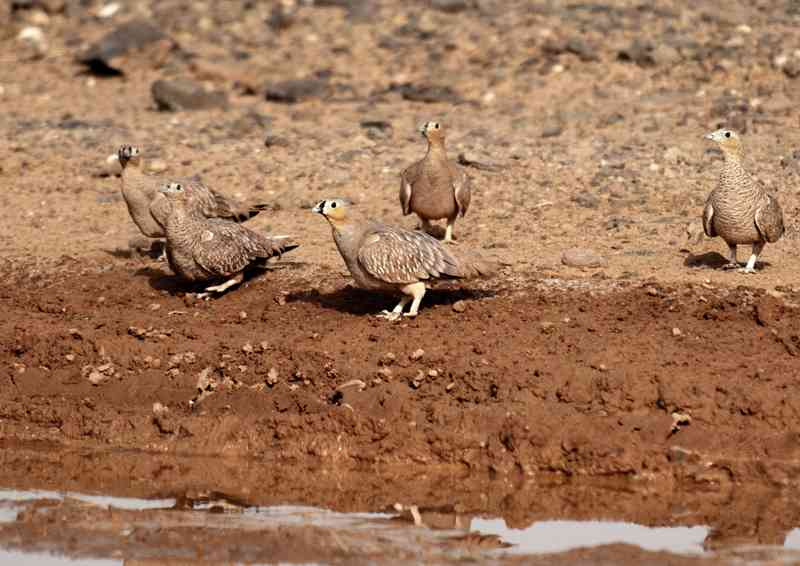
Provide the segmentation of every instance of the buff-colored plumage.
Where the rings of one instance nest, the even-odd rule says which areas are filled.
[[[325,216],[332,228],[335,243],[357,286],[368,289],[401,292],[404,296],[392,312],[384,311],[383,316],[393,320],[399,318],[406,304],[414,299],[407,316],[415,316],[426,290],[426,282],[442,279],[458,279],[489,275],[494,269],[493,264],[480,260],[468,260],[457,257],[443,244],[426,233],[408,230],[372,221],[357,222],[348,213],[349,203],[340,199],[332,199],[319,202],[313,210]]]
[[[229,220],[218,218],[207,218],[194,203],[193,187],[170,182],[161,189],[168,201],[170,212],[165,224],[167,243],[167,257],[170,267],[176,274],[189,281],[202,282],[217,280],[226,281],[222,284],[206,288],[210,292],[220,292],[242,281],[244,270],[253,265],[262,264],[268,259],[298,247],[285,237],[268,237]]]
[[[159,192],[160,187],[166,184],[166,180],[155,176],[146,175],[143,171],[139,149],[131,146],[122,146],[119,150],[118,155],[122,170],[122,193],[132,219],[145,236],[156,238],[165,237],[165,224],[170,212],[170,208],[165,196]],[[197,178],[174,178],[170,180],[194,189],[193,196],[195,206],[208,218],[224,218],[240,222],[247,220],[265,209],[265,205],[244,205],[209,188]]]
[[[430,220],[447,219],[445,242],[451,242],[454,223],[458,216],[463,217],[468,210],[471,198],[471,188],[470,179],[456,163],[448,159],[445,146],[445,135],[443,126],[436,122],[428,122],[420,130],[428,142],[428,149],[424,158],[405,169],[401,174],[401,180],[399,197],[404,216],[415,212],[421,220],[426,231],[430,231]]]
[[[738,245],[752,245],[752,254],[744,270],[747,274],[754,272],[757,259],[766,243],[775,243],[784,233],[783,213],[777,199],[762,189],[747,172],[742,165],[744,154],[742,145],[738,135],[730,130],[721,129],[707,135],[706,138],[716,142],[723,152],[724,162],[717,187],[713,190],[707,199],[703,214],[703,225],[706,235],[710,237],[720,236],[729,246],[732,266],[738,266],[736,255]]]

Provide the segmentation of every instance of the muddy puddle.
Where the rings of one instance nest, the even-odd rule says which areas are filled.
[[[0,563],[51,565],[85,564],[96,566],[131,564],[244,563],[258,564],[285,563],[320,564],[400,563],[415,562],[448,564],[467,560],[494,563],[581,564],[588,559],[619,564],[667,563],[674,564],[790,564],[800,562],[800,528],[785,532],[783,543],[761,544],[734,537],[717,526],[702,523],[701,514],[677,507],[651,525],[605,516],[577,519],[568,516],[581,516],[580,503],[572,498],[584,488],[611,498],[620,495],[619,486],[566,486],[550,485],[576,506],[572,510],[558,509],[538,514],[546,518],[522,522],[513,514],[506,519],[463,505],[430,506],[396,503],[387,507],[376,497],[373,510],[342,512],[317,506],[295,504],[260,505],[212,491],[190,490],[167,497],[147,498],[43,489],[0,488]]]

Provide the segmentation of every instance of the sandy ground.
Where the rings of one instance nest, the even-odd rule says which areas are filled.
[[[412,490],[420,506],[462,505],[470,513],[503,517],[523,526],[541,517],[614,517],[651,524],[710,524],[721,541],[775,544],[797,523],[790,501],[799,473],[796,387],[800,341],[798,267],[798,46],[791,43],[800,15],[792,2],[730,2],[722,12],[710,4],[611,2],[364,2],[125,2],[108,18],[96,2],[20,2],[0,13],[0,272],[2,279],[0,422],[4,485],[109,491],[140,496],[216,489],[256,504],[309,503],[343,510],[376,511]],[[471,210],[456,226],[460,250],[498,259],[504,266],[494,279],[441,286],[427,296],[419,318],[392,325],[372,317],[393,299],[353,289],[324,220],[308,211],[318,199],[341,195],[355,201],[359,213],[413,228],[397,202],[398,172],[425,152],[417,127],[430,118],[447,125],[449,154],[465,163],[475,189]],[[236,291],[211,302],[195,302],[165,264],[134,249],[142,245],[105,159],[125,142],[142,147],[148,170],[163,177],[198,174],[210,185],[237,198],[271,205],[247,226],[296,237],[302,246]],[[723,270],[725,243],[702,237],[698,219],[721,164],[720,153],[701,137],[722,124],[741,132],[749,171],[781,200],[789,230],[779,243],[767,246],[755,276]],[[163,38],[106,59],[120,74],[109,76],[79,62],[91,44],[131,20],[160,28]],[[541,475],[590,480],[614,478],[634,494],[623,509],[612,494],[549,507]],[[226,99],[218,108],[159,112],[151,90],[154,81],[188,79]],[[563,563],[640,563],[653,558],[613,546],[589,555],[562,556]],[[578,268],[562,264],[563,252],[588,247],[607,261],[605,268]],[[105,469],[65,457],[61,474],[50,471],[61,451],[97,454]],[[181,455],[212,459],[202,472],[160,460]],[[310,78],[296,101],[285,101],[286,80]],[[135,474],[113,458],[118,450],[138,454]],[[311,468],[336,476],[286,485]],[[274,496],[258,488],[272,467],[291,470],[270,476]],[[670,509],[689,504],[693,516],[677,520]],[[323,545],[316,554],[283,558],[301,560],[329,555]],[[376,470],[374,484],[362,480],[365,469]]]

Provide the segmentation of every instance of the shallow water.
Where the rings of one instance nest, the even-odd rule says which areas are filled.
[[[0,490],[0,527],[15,523],[19,512],[35,503],[58,502],[67,506],[88,504],[92,508],[124,510],[135,514],[125,518],[127,530],[158,524],[164,528],[205,528],[214,531],[240,530],[247,532],[267,529],[316,527],[351,536],[347,541],[362,540],[369,545],[379,538],[390,545],[409,546],[423,542],[436,545],[467,533],[498,537],[497,544],[479,551],[486,557],[500,558],[504,553],[542,555],[620,543],[632,545],[648,551],[657,551],[690,556],[712,556],[703,546],[712,529],[706,526],[651,527],[628,522],[599,520],[578,521],[568,520],[552,520],[538,521],[523,529],[509,528],[503,519],[462,516],[452,513],[419,511],[408,507],[396,513],[342,513],[310,506],[284,505],[267,507],[259,506],[243,506],[224,499],[184,502],[182,506],[176,498],[143,499],[84,494],[71,492]],[[0,563],[49,565],[86,564],[93,566],[118,565],[124,562],[116,556],[130,557],[121,551],[110,552],[115,558],[72,558],[56,553],[63,552],[93,555],[93,551],[78,544],[65,549],[59,540],[12,543],[13,548],[3,548],[0,542]],[[788,532],[783,547],[747,546],[739,554],[771,550],[770,558],[784,562],[796,556],[795,551],[800,550],[800,528]],[[171,552],[167,546],[144,549],[151,555]],[[751,564],[767,563],[761,557],[747,560]],[[452,559],[463,555],[457,550],[446,555]],[[107,536],[107,532],[100,528],[98,537]],[[352,539],[354,533],[361,533],[361,539]]]

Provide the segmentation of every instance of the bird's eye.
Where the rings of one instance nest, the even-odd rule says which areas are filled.
[[[439,125],[438,123],[434,123],[433,126],[434,129],[439,129]]]
[[[726,138],[730,138],[731,137],[731,133],[730,131],[726,131],[724,135],[725,135]]]
[[[335,208],[337,207],[337,203],[336,202],[332,202],[334,203],[331,203],[331,208]]]

